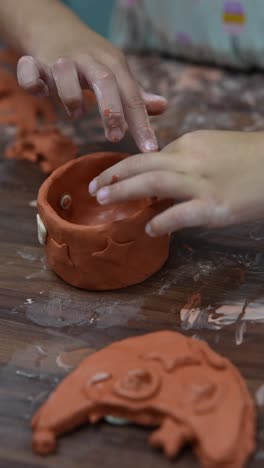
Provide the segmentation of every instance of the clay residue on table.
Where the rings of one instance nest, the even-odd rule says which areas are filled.
[[[152,118],[152,123],[158,135],[160,146],[163,147],[182,134],[196,130],[201,129],[245,130],[249,131],[264,130],[264,99],[262,82],[264,77],[261,71],[248,74],[222,70],[214,67],[194,66],[187,63],[155,56],[149,56],[139,57],[131,55],[129,59],[130,66],[145,89],[163,95],[168,99],[169,107],[165,114],[156,118]]]

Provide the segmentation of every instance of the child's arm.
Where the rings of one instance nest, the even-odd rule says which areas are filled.
[[[18,79],[21,86],[29,91],[47,94],[51,91],[57,91],[68,112],[77,118],[83,111],[82,88],[91,87],[96,95],[107,138],[113,141],[121,140],[128,126],[138,146],[142,152],[157,150],[157,142],[149,121],[148,114],[162,112],[166,106],[166,100],[158,96],[146,94],[140,89],[134,78],[122,53],[102,37],[91,30],[69,9],[58,0],[4,0],[0,0],[0,31],[4,39],[27,55],[21,58],[18,64]]]
[[[184,228],[197,226],[218,227],[264,218],[264,132],[251,133],[216,131],[198,131],[184,136],[169,145],[160,153],[150,154],[146,156],[138,155],[130,157],[107,170],[91,182],[89,189],[91,194],[95,196],[101,204],[105,204],[147,197],[169,198],[177,202],[171,207],[150,221],[145,231],[152,236],[157,236]],[[112,185],[113,176],[117,177],[118,181]]]

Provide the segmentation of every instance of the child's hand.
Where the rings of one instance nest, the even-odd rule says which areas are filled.
[[[148,114],[157,114],[164,111],[167,104],[165,99],[159,96],[144,93],[139,87],[129,68],[124,55],[105,40],[87,28],[81,33],[77,30],[73,41],[69,44],[65,43],[65,38],[61,38],[54,47],[50,47],[47,40],[46,47],[38,57],[24,56],[19,61],[17,71],[19,84],[24,88],[32,92],[41,92],[47,96],[50,92],[57,92],[70,115],[77,118],[83,114],[83,105],[82,88],[91,88],[95,93],[104,127],[106,136],[112,142],[121,141],[128,127],[137,145],[142,152],[158,150],[158,146],[154,132],[150,125]]]
[[[159,153],[132,156],[107,170],[91,182],[89,188],[91,194],[96,196],[99,203],[104,204],[148,197],[166,198],[175,200],[175,204],[151,220],[145,229],[150,236],[157,236],[184,228],[197,226],[218,227],[253,220],[264,216],[264,133],[251,133],[216,131],[198,131],[185,135],[167,146]],[[113,176],[117,177],[119,181],[111,185]]]
[[[154,132],[151,127],[148,114],[158,114],[163,112],[167,105],[166,99],[156,95],[145,93],[141,90],[131,72],[123,54],[102,37],[91,30],[59,0],[47,0],[43,1],[29,0],[20,0],[18,9],[16,0],[0,0],[0,31],[4,38],[14,46],[22,49],[26,54],[19,60],[17,71],[19,84],[26,90],[46,95],[52,92],[58,93],[69,114],[78,117],[83,113],[83,101],[82,88],[91,88],[96,96],[106,135],[109,140],[114,142],[121,141],[128,127],[141,152],[156,151],[158,146]]]

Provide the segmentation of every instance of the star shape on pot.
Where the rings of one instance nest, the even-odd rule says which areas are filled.
[[[92,256],[102,260],[117,264],[123,264],[126,262],[128,253],[130,248],[136,242],[134,241],[130,241],[119,243],[121,242],[116,242],[116,241],[109,237],[107,239],[107,244],[105,248],[103,250],[96,252],[93,253]]]
[[[58,264],[67,265],[67,266],[72,268],[73,264],[69,255],[69,250],[68,246],[64,243],[63,244],[59,244],[52,238],[50,238],[49,243],[49,248],[52,253],[52,262],[54,265]]]

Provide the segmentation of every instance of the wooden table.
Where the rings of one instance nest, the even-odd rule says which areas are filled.
[[[253,396],[258,399],[258,449],[250,467],[264,467],[264,425],[263,421],[264,387],[263,345],[264,335],[264,258],[262,254],[264,245],[264,227],[262,223],[209,233],[202,231],[188,232],[173,236],[169,261],[162,270],[141,285],[114,292],[87,292],[72,288],[61,281],[47,266],[43,250],[37,242],[34,201],[40,184],[44,179],[37,168],[26,162],[7,161],[1,157],[0,162],[0,398],[0,468],[78,467],[137,468],[175,466],[184,468],[198,466],[188,449],[173,465],[159,452],[152,450],[147,443],[148,431],[134,426],[119,428],[104,424],[83,428],[60,440],[58,454],[42,459],[31,453],[30,417],[56,385],[84,356],[118,339],[162,329],[176,330],[206,341],[216,350],[231,359],[239,368],[246,379]],[[92,118],[79,126],[79,140],[81,152],[114,147],[103,142],[101,129],[89,136],[89,146],[84,129],[92,125]],[[165,120],[160,119],[159,136],[162,141],[177,136],[169,132]],[[197,113],[193,99],[186,100],[186,115],[181,110],[182,122],[189,116],[190,107]],[[1,148],[9,137],[4,128],[0,135]],[[199,293],[200,304],[192,309],[192,300]],[[133,152],[132,144],[128,142],[118,148],[128,147]],[[244,127],[238,117],[238,127]]]

